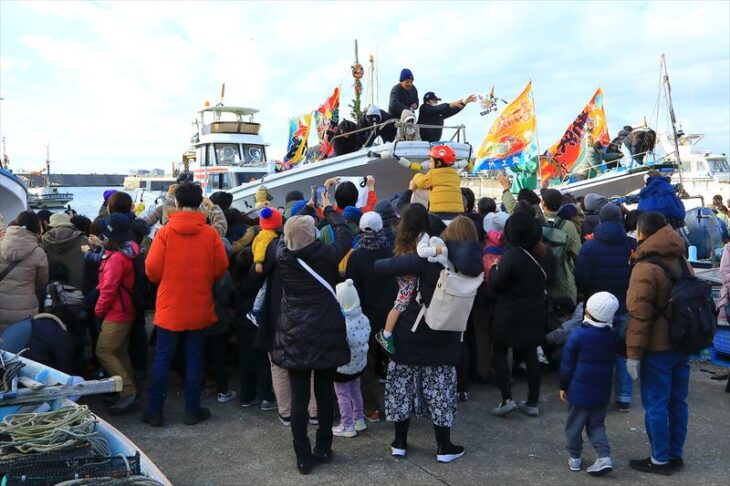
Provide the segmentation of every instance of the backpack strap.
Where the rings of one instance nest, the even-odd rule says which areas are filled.
[[[15,267],[21,263],[24,259],[20,259],[22,260],[17,260],[12,262],[1,272],[0,273],[0,281],[2,281]]]
[[[530,258],[540,269],[543,275],[546,282],[548,281],[548,277],[546,272],[540,264],[528,251],[523,248],[519,247],[526,255],[530,257]]]

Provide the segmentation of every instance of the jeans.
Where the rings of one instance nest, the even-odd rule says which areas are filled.
[[[338,401],[341,419],[341,424],[348,429],[354,427],[355,422],[363,418],[363,401],[360,386],[360,377],[346,382],[335,382],[335,391]]]
[[[295,449],[309,443],[307,433],[307,428],[309,419],[308,406],[310,399],[310,384],[312,373],[314,376],[314,389],[317,405],[319,427],[318,425],[316,448],[322,452],[331,451],[332,439],[332,428],[334,417],[333,399],[332,394],[335,369],[330,370],[289,370],[289,375],[291,390],[291,428]]]
[[[642,403],[645,410],[645,425],[652,452],[652,457],[659,462],[666,462],[673,458],[682,458],[684,443],[687,435],[688,417],[688,409],[687,400],[690,372],[687,355],[672,351],[665,352],[646,352],[640,367],[640,384]]]
[[[566,449],[572,457],[581,457],[583,442],[583,429],[585,428],[588,438],[595,450],[597,457],[601,458],[606,457],[610,457],[610,449],[605,426],[606,408],[590,410],[570,406],[565,428],[566,442]]]
[[[540,385],[541,380],[540,375],[540,369],[537,356],[537,347],[529,348],[513,349],[513,362],[515,366],[521,361],[525,362],[527,370],[528,382],[528,395],[527,404],[531,406],[537,406],[539,401]],[[493,361],[497,380],[501,393],[503,402],[512,398],[511,387],[511,374],[509,368],[507,357],[508,347],[506,346],[495,344],[493,351]]]
[[[630,404],[633,392],[633,383],[627,371],[626,364],[626,358],[618,354],[615,359],[614,382],[615,401],[618,403]],[[625,329],[628,317],[628,314],[619,314],[615,316],[613,324],[614,330],[621,337],[621,341],[625,343]]]
[[[185,379],[184,390],[186,414],[196,414],[200,409],[200,400],[203,378],[204,331],[200,330],[192,331],[176,332],[157,327],[157,336],[155,357],[152,368],[152,376],[149,389],[149,400],[148,413],[155,415],[162,415],[168,385],[170,368],[180,339],[183,341],[185,361]]]

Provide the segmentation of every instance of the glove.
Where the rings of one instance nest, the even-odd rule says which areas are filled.
[[[627,371],[632,380],[634,381],[638,380],[640,367],[640,361],[633,359],[627,359],[626,365],[627,367]]]

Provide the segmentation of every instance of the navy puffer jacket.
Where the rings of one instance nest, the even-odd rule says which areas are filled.
[[[596,292],[604,291],[612,293],[619,301],[619,314],[626,312],[626,296],[631,272],[630,257],[637,247],[636,240],[627,236],[623,224],[617,221],[606,221],[596,226],[592,240],[587,240],[583,245],[576,261],[574,272],[576,283],[580,293],[587,299]]]
[[[604,407],[609,403],[612,386],[613,368],[616,354],[619,347],[619,338],[613,331],[611,327],[597,327],[585,321],[580,327],[573,330],[563,350],[560,372],[560,388],[567,391],[569,403],[574,407],[591,410]]]

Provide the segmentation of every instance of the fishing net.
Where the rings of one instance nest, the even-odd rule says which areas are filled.
[[[36,460],[26,460],[21,463],[16,463],[11,466],[5,477],[5,485],[24,485],[37,486],[54,485],[65,481],[86,479],[90,480],[128,478],[141,475],[139,453],[129,457],[124,456],[102,457],[70,458],[51,460],[43,458]],[[76,483],[80,484],[97,484],[95,483]]]

